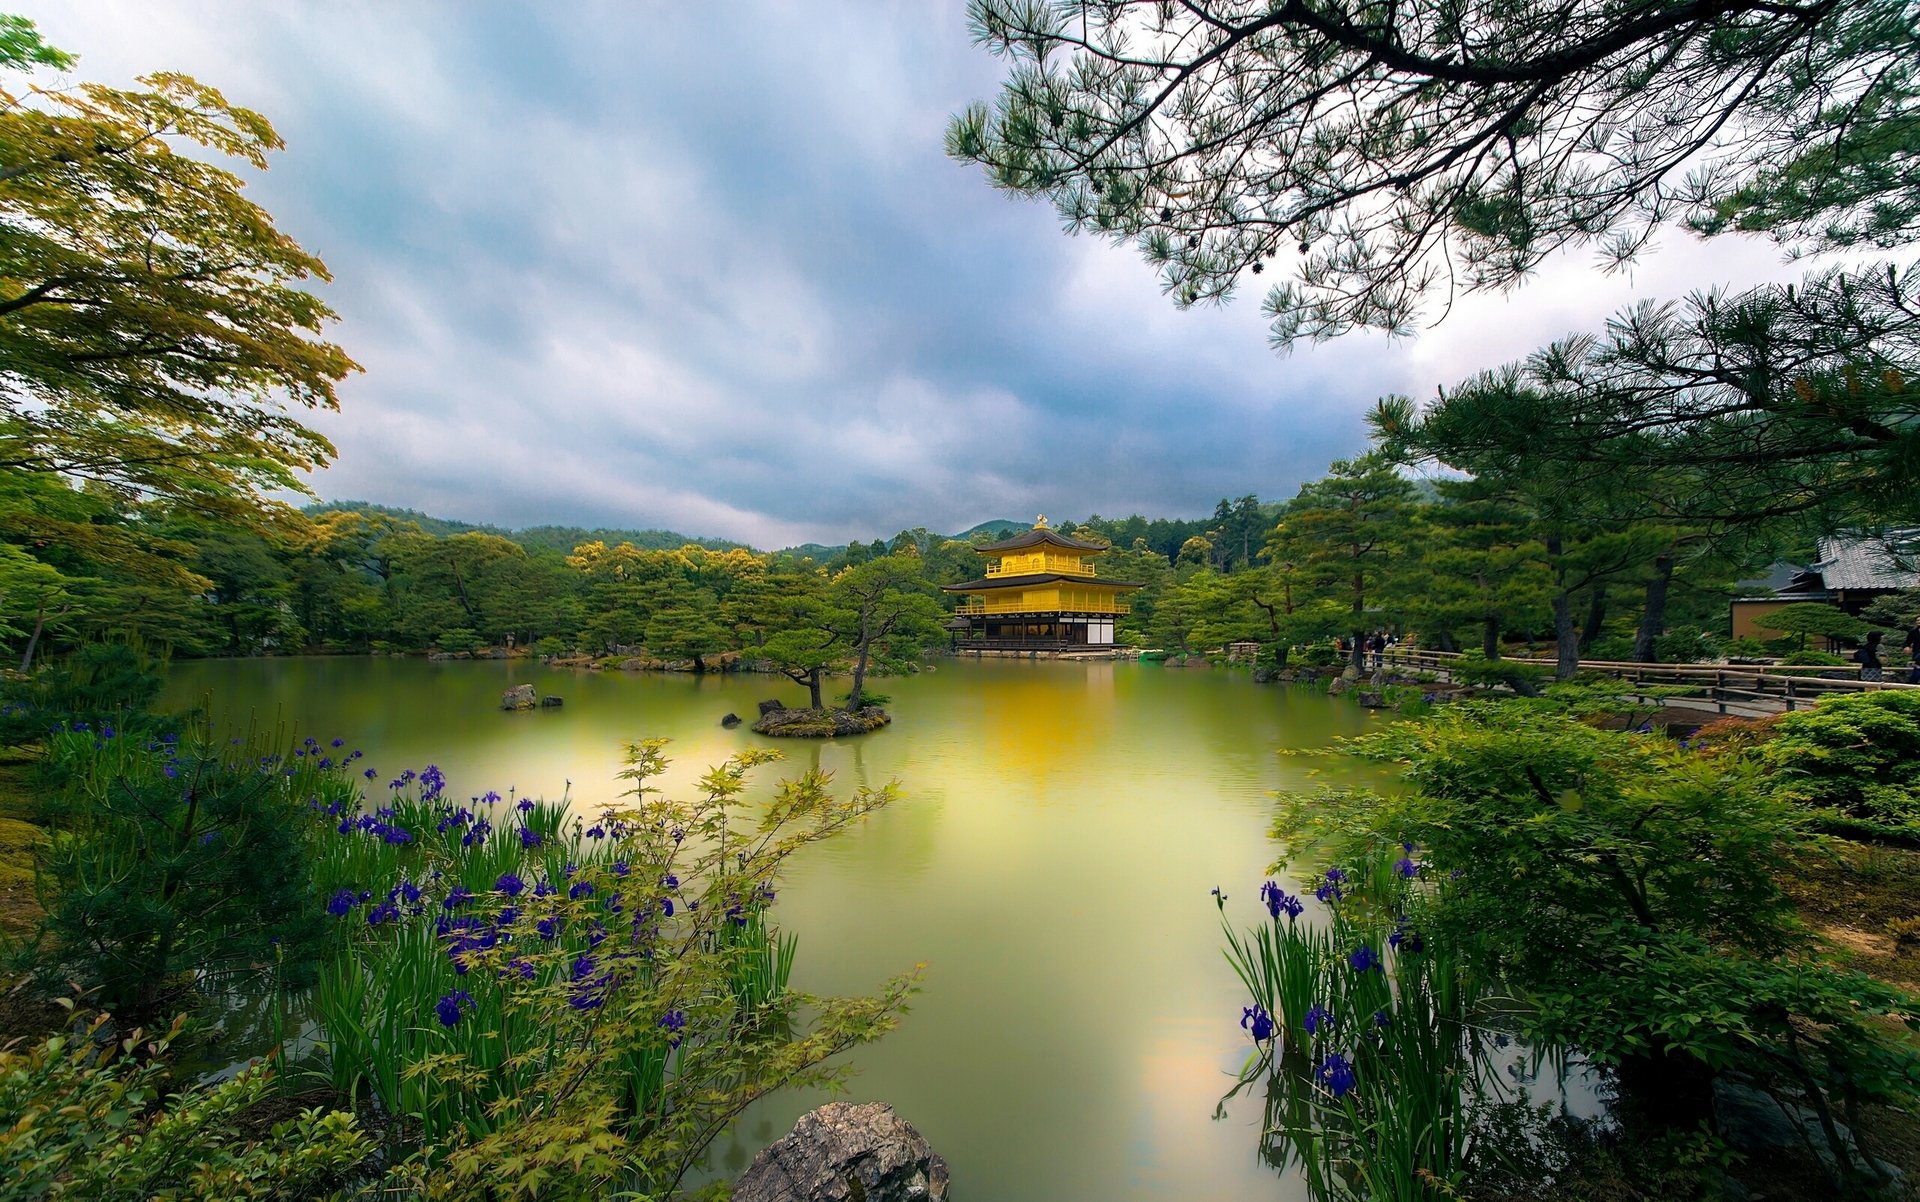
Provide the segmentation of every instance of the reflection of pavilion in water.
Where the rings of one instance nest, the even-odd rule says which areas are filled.
[[[1073,539],[1047,527],[1043,514],[1031,531],[975,549],[990,561],[982,578],[944,588],[963,597],[947,626],[956,653],[1101,651],[1115,647],[1114,625],[1117,617],[1130,611],[1123,595],[1143,586],[1137,583],[1099,579],[1092,558],[1108,550],[1104,545]]]
[[[975,694],[977,710],[968,717],[975,730],[969,742],[971,754],[991,778],[1012,785],[1056,787],[1067,781],[1081,786],[1091,782],[1095,759],[1108,744],[1115,706],[1115,666],[1108,660],[1069,665],[1010,665],[995,674],[992,687]]]

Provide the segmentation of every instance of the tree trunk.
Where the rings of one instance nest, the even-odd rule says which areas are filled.
[[[37,647],[45,626],[45,602],[43,598],[37,609],[35,624],[24,651],[20,664],[19,671],[23,674],[29,673]]]
[[[1654,561],[1654,574],[1647,584],[1645,602],[1642,618],[1635,640],[1634,659],[1645,664],[1657,662],[1657,639],[1664,631],[1665,613],[1670,585],[1674,568],[1674,557],[1670,552],[1657,555]]]
[[[1604,622],[1607,598],[1607,587],[1603,584],[1595,584],[1589,594],[1587,618],[1580,635],[1579,648],[1583,654],[1589,650]]]
[[[1488,661],[1500,659],[1501,616],[1496,613],[1488,613],[1483,616],[1483,655]]]
[[[820,667],[814,667],[809,671],[806,682],[810,693],[810,705],[813,710],[823,710],[821,691],[822,687],[821,678],[822,673]]]
[[[1275,644],[1275,661],[1276,669],[1283,670],[1287,668],[1291,649],[1289,644],[1283,641]]]
[[[871,639],[863,638],[859,645],[846,708],[849,712],[857,711],[861,706],[865,675],[868,667]]]
[[[1352,632],[1350,662],[1356,672],[1364,675],[1366,671],[1365,657],[1367,653],[1365,647],[1366,634],[1362,631],[1356,630]]]
[[[1436,635],[1436,649],[1444,653],[1458,653],[1458,646],[1451,629],[1442,627]]]
[[[1570,594],[1564,584],[1564,570],[1556,572],[1556,584],[1552,604],[1557,650],[1556,679],[1565,681],[1572,678],[1579,671],[1579,656],[1578,633],[1572,618]],[[1549,556],[1557,560],[1562,553],[1563,545],[1560,536],[1556,534],[1547,539],[1545,545]]]

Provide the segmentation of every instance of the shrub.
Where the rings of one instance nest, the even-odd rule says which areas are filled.
[[[1553,668],[1548,665],[1502,659],[1490,661],[1477,652],[1466,652],[1451,663],[1450,667],[1454,681],[1484,688],[1503,686],[1529,697],[1538,693],[1541,685],[1553,675]]]
[[[135,1022],[152,1017],[177,977],[190,972],[215,985],[265,973],[283,961],[290,986],[312,982],[313,949],[325,930],[309,906],[311,870],[300,821],[315,769],[285,766],[306,761],[263,752],[259,744],[213,748],[203,737],[151,739],[81,723],[47,737],[48,770],[59,789],[46,805],[50,838],[40,852],[39,868],[50,946],[43,954],[43,976],[72,976],[98,991],[100,1005]]]
[[[96,727],[108,723],[123,729],[140,723],[146,730],[161,725],[140,715],[163,687],[157,664],[136,646],[119,642],[85,644],[62,661],[44,666],[28,678],[0,678],[0,743],[15,744],[37,740],[60,722],[79,720]]]
[[[1828,653],[1811,650],[1794,650],[1780,657],[1779,661],[1782,665],[1795,666],[1844,666],[1849,662],[1842,657]]]
[[[1336,646],[1329,642],[1311,644],[1304,649],[1299,658],[1302,665],[1309,667],[1330,667],[1345,663],[1348,657],[1342,654]]]
[[[1783,715],[1775,725],[1775,736],[1760,752],[1782,797],[1815,810],[1820,825],[1833,831],[1920,841],[1920,690],[1880,690],[1824,697],[1815,707]]]
[[[1678,626],[1657,637],[1655,641],[1655,652],[1660,661],[1668,663],[1692,663],[1716,659],[1721,653],[1718,639],[1696,626]]]
[[[543,656],[558,656],[564,654],[568,648],[565,641],[557,636],[549,635],[541,638],[535,642],[533,650],[537,654]]]
[[[1620,636],[1602,636],[1593,640],[1582,658],[1610,662],[1625,662],[1632,661],[1634,657],[1635,642],[1633,638]]]
[[[1597,730],[1539,705],[1517,701],[1462,705],[1421,723],[1396,724],[1347,744],[1365,758],[1404,764],[1410,789],[1390,794],[1359,790],[1285,798],[1276,831],[1294,849],[1327,848],[1356,863],[1401,840],[1421,846],[1431,891],[1425,931],[1429,942],[1458,956],[1463,970],[1500,983],[1520,1000],[1527,1034],[1613,1067],[1629,1094],[1689,1128],[1709,1111],[1711,1076],[1735,1070],[1783,1093],[1800,1093],[1827,1124],[1836,1109],[1871,1100],[1904,1106],[1920,1095],[1920,1058],[1880,1024],[1910,1004],[1898,992],[1816,961],[1778,881],[1805,846],[1796,808],[1751,757],[1693,754],[1660,738]],[[1842,1155],[1841,1175],[1864,1172]]]
[[[447,653],[472,652],[483,645],[482,641],[473,630],[466,628],[453,628],[441,632],[434,640],[437,649]]]
[[[348,1113],[309,1110],[274,1126],[264,1141],[236,1135],[237,1119],[265,1096],[272,1077],[266,1068],[251,1068],[228,1080],[163,1097],[166,1050],[181,1026],[150,1042],[137,1029],[117,1044],[102,1044],[103,1018],[79,1036],[59,1035],[24,1050],[0,1049],[0,1173],[7,1198],[62,1199],[270,1199],[322,1197],[369,1155],[371,1145]]]

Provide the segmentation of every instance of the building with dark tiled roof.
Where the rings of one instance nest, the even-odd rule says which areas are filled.
[[[1129,611],[1124,595],[1143,586],[1138,583],[1101,579],[1091,559],[1107,551],[1106,545],[1074,539],[1048,527],[1043,515],[1032,530],[975,549],[990,560],[981,578],[944,588],[963,597],[948,625],[956,651],[1049,651],[1096,650],[1115,646],[1115,621]]]
[[[1772,637],[1777,633],[1761,627],[1757,620],[1785,605],[1808,602],[1828,603],[1856,616],[1877,597],[1908,589],[1920,588],[1920,571],[1912,567],[1914,545],[1920,541],[1920,530],[1895,530],[1879,536],[1837,535],[1818,539],[1818,559],[1804,567],[1776,564],[1769,572],[1767,593],[1748,587],[1761,582],[1742,582],[1743,594],[1731,604],[1731,632],[1734,637]]]

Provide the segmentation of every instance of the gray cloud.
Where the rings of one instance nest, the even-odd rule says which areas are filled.
[[[487,522],[654,525],[768,545],[878,537],[915,524],[951,531],[994,516],[1203,513],[1222,495],[1283,496],[1365,442],[1360,415],[1385,391],[1418,394],[1600,320],[1632,298],[1790,274],[1768,245],[1679,237],[1632,276],[1596,278],[1589,255],[1566,255],[1514,296],[1465,297],[1445,324],[1407,343],[1360,335],[1281,359],[1269,353],[1254,294],[1221,309],[1176,312],[1131,251],[1061,235],[1050,209],[1005,198],[940,152],[946,115],[993,90],[999,67],[967,41],[960,2],[655,6],[175,4],[69,0],[23,5],[55,43],[82,55],[80,77],[123,83],[147,69],[183,69],[270,116],[290,146],[252,190],[336,275],[326,294],[345,318],[335,335],[368,369],[342,388],[343,413],[315,421],[341,451],[313,488]]]

